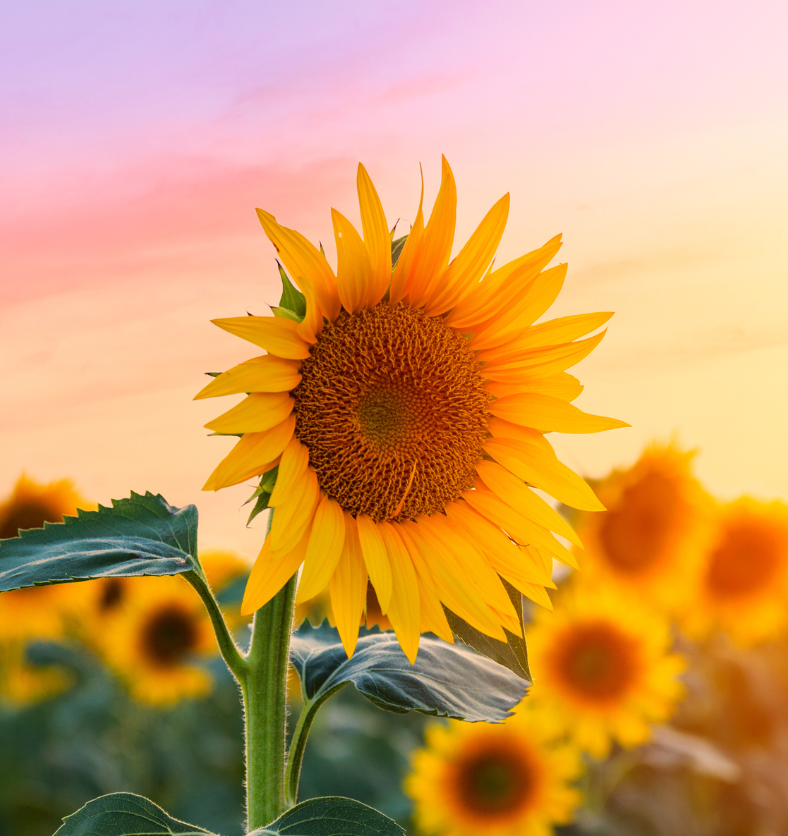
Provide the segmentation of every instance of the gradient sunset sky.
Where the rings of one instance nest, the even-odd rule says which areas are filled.
[[[497,263],[531,250],[562,231],[569,273],[563,294],[549,316],[598,310],[616,310],[607,338],[576,372],[586,386],[579,407],[629,421],[633,428],[592,436],[559,436],[554,443],[566,464],[592,477],[634,460],[646,442],[672,438],[701,449],[697,471],[721,497],[788,495],[788,48],[788,6],[783,2],[397,2],[41,2],[34,0],[0,9],[0,269],[2,386],[0,494],[8,492],[22,470],[41,481],[71,476],[88,498],[102,502],[148,488],[177,505],[198,504],[203,542],[257,552],[262,542],[261,524],[245,530],[247,486],[207,495],[199,490],[231,440],[208,437],[202,425],[230,404],[192,400],[207,371],[224,369],[250,356],[249,346],[209,324],[210,318],[265,312],[279,298],[274,253],[254,215],[258,205],[332,252],[331,205],[356,220],[355,169],[362,160],[378,187],[389,221],[401,218],[403,232],[416,213],[423,162],[427,208],[435,197],[443,152],[454,169],[459,192],[457,250],[496,199],[510,191],[513,205]]]

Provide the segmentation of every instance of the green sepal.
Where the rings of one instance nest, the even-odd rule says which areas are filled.
[[[428,715],[479,722],[502,722],[528,691],[523,681],[504,667],[461,645],[451,645],[431,635],[422,635],[415,665],[410,663],[392,631],[361,630],[353,657],[348,659],[337,631],[325,621],[317,628],[306,620],[292,636],[290,656],[301,682],[305,705],[316,705],[348,683],[352,683],[361,694],[380,708],[398,713],[413,711]]]
[[[146,798],[130,793],[121,792],[103,796],[88,802],[78,811],[64,819],[64,823],[57,831],[55,836],[215,836],[209,832],[196,826],[185,823],[170,816],[161,808]]]
[[[503,628],[508,640],[504,642],[489,636],[476,629],[444,606],[443,608],[454,636],[482,655],[507,668],[522,679],[532,683],[533,679],[529,668],[527,648],[524,637],[525,613],[526,602],[523,595],[505,579],[500,578],[511,600],[523,631],[523,637],[518,636]]]
[[[303,317],[284,307],[273,307],[271,310],[275,317],[285,318],[299,323],[303,321]]]
[[[404,246],[407,240],[408,234],[392,241],[391,246],[392,265],[392,269],[396,266]]]
[[[251,496],[244,504],[248,504],[254,500],[256,500],[247,522],[247,526],[251,523],[254,518],[269,507],[268,503],[277,479],[278,473],[278,465],[264,474],[260,477],[260,483]]]
[[[221,372],[206,372],[205,374],[214,378],[219,376],[223,373]]]
[[[0,541],[0,592],[34,586],[85,580],[110,576],[173,575],[200,570],[197,555],[197,509],[193,504],[180,509],[169,505],[163,497],[148,492],[144,495],[132,493],[130,499],[112,500],[112,507],[99,506],[97,511],[78,510],[76,517],[65,516],[63,523],[45,523],[44,528],[21,531],[19,537]]]
[[[324,797],[307,800],[293,807],[272,823],[249,834],[249,836],[404,836],[405,832],[396,822],[378,811],[360,802],[351,799],[339,797]]]
[[[279,307],[286,309],[294,314],[298,321],[302,321],[306,314],[306,300],[304,294],[295,288],[284,269],[281,263],[277,260],[277,264],[283,287],[282,295],[280,300]]]

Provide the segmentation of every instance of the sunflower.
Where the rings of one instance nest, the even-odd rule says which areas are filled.
[[[211,688],[211,677],[198,661],[216,652],[215,641],[209,619],[198,597],[183,579],[177,577],[136,578],[128,587],[128,592],[118,613],[107,626],[101,644],[102,652],[108,663],[127,683],[132,694],[139,701],[160,706],[172,705],[181,698],[204,696]]]
[[[585,482],[557,460],[545,432],[585,433],[625,426],[622,421],[586,414],[571,404],[583,388],[566,370],[590,353],[605,333],[579,340],[608,321],[608,312],[571,316],[533,325],[559,295],[567,265],[544,269],[560,248],[560,237],[496,270],[490,268],[508,216],[509,195],[497,202],[451,263],[457,194],[452,172],[444,158],[441,187],[430,219],[425,225],[421,204],[407,240],[393,242],[380,201],[365,168],[358,166],[358,188],[363,238],[343,215],[332,209],[338,264],[336,275],[322,253],[297,232],[280,225],[270,213],[257,210],[262,226],[303,295],[271,317],[247,316],[213,320],[218,326],[268,352],[222,373],[198,394],[198,398],[246,393],[244,400],[205,426],[216,433],[241,436],[203,487],[214,491],[279,469],[268,504],[274,510],[272,526],[250,576],[242,609],[248,614],[267,603],[303,564],[297,601],[308,600],[328,585],[334,617],[348,656],[353,652],[370,582],[409,659],[415,660],[421,629],[452,637],[441,604],[486,634],[505,641],[504,627],[519,633],[519,622],[499,575],[536,601],[546,603],[552,557],[574,564],[574,558],[552,533],[579,542],[568,524],[530,488],[536,486],[571,506],[596,511],[603,507]]]
[[[73,677],[69,676],[64,669],[56,666],[39,667],[30,663],[26,657],[25,642],[16,640],[7,640],[0,643],[0,702],[6,702],[14,706],[25,705],[55,696],[65,690],[73,682]]]
[[[788,619],[786,604],[788,597],[788,506],[779,500],[767,504],[744,496],[735,502],[718,506],[713,536],[704,554],[703,570],[695,594],[695,605],[683,615],[682,623],[689,633],[697,637],[716,629],[727,632],[737,643],[748,645],[774,636],[784,628]]]
[[[668,623],[629,598],[592,584],[578,584],[573,578],[561,592],[555,613],[539,611],[528,634],[529,653],[536,680],[531,693],[533,700],[551,705],[578,746],[596,758],[606,758],[613,739],[626,748],[646,742],[650,737],[650,724],[667,720],[682,693],[682,686],[678,679],[686,664],[681,656],[669,652],[671,638]]]
[[[54,638],[63,633],[65,617],[80,608],[81,590],[74,590],[70,586],[50,585],[33,587],[0,593],[0,636],[11,639]],[[47,484],[40,484],[21,474],[12,492],[0,505],[0,539],[17,538],[19,530],[42,528],[45,522],[60,523],[65,515],[75,515],[78,508],[92,509],[96,506],[83,499],[70,480],[65,479]]]
[[[604,513],[582,515],[577,530],[586,550],[585,571],[599,578],[603,585],[614,585],[644,601],[675,611],[684,605],[691,594],[699,570],[710,502],[699,482],[690,471],[695,452],[683,452],[674,445],[652,445],[646,449],[638,461],[628,470],[615,472],[594,486],[596,494],[608,510]]]
[[[581,800],[580,793],[570,784],[582,771],[580,756],[575,748],[546,731],[552,724],[543,722],[542,711],[537,712],[527,699],[503,725],[452,723],[429,725],[425,734],[426,746],[412,755],[412,772],[405,778],[404,788],[415,804],[414,817],[420,833],[447,836],[476,836],[481,833],[497,836],[546,836],[554,831],[552,825],[567,823]]]

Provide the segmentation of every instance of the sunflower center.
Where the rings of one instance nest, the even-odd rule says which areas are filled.
[[[45,522],[62,522],[62,514],[55,509],[44,503],[33,500],[17,502],[9,514],[0,525],[0,539],[17,537],[19,530],[42,528]]]
[[[479,366],[464,339],[440,320],[401,303],[393,307],[385,303],[352,315],[343,311],[334,323],[326,325],[301,369],[302,381],[294,391],[297,438],[306,446],[322,491],[354,515],[368,514],[377,522],[394,518],[409,519],[438,512],[471,487],[487,430],[489,397],[483,388]]]
[[[754,521],[741,520],[728,527],[720,542],[711,554],[706,576],[706,586],[711,593],[722,598],[738,598],[756,594],[772,585],[784,559],[782,540],[779,532]]]
[[[197,624],[192,614],[179,606],[169,605],[153,613],[144,626],[141,638],[146,657],[155,665],[162,667],[171,667],[178,664],[195,649],[198,638]]]
[[[518,813],[528,805],[535,788],[534,766],[527,754],[510,745],[501,745],[488,741],[483,751],[473,752],[459,758],[452,768],[451,785],[454,791],[455,801],[465,814],[481,819],[489,823],[497,818],[504,819]]]
[[[559,679],[567,688],[577,695],[593,701],[605,701],[618,699],[628,692],[636,677],[638,668],[635,648],[631,639],[623,634],[612,625],[600,622],[574,626],[561,640],[561,645],[554,666]]]
[[[617,507],[605,513],[600,530],[600,538],[606,559],[616,571],[629,575],[636,575],[650,571],[665,553],[674,532],[681,513],[681,499],[674,479],[657,472],[650,472],[625,491]]]
[[[101,590],[98,603],[98,609],[102,612],[108,612],[117,608],[122,602],[126,592],[123,578],[109,578],[104,581]]]

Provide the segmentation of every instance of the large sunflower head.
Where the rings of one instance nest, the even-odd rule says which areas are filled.
[[[788,619],[786,604],[788,596],[788,505],[779,501],[764,503],[745,497],[717,508],[713,535],[705,549],[699,582],[694,591],[696,596],[695,605],[683,614],[682,623],[692,635],[700,636],[716,629],[728,632],[735,641],[746,645],[772,637],[784,628]]]
[[[274,510],[272,527],[250,577],[243,608],[248,613],[265,604],[303,564],[297,601],[306,601],[328,586],[334,617],[347,652],[352,654],[371,581],[380,607],[412,661],[416,657],[421,629],[451,638],[444,606],[486,634],[505,640],[504,627],[518,633],[520,625],[500,577],[545,605],[552,557],[572,564],[574,558],[553,534],[579,542],[564,520],[531,489],[540,488],[573,507],[598,511],[602,506],[585,483],[557,460],[545,432],[583,433],[625,426],[620,421],[586,414],[571,404],[583,388],[566,370],[592,351],[604,334],[579,340],[605,323],[611,314],[584,314],[537,324],[562,287],[567,265],[546,268],[560,247],[559,235],[540,248],[494,270],[490,268],[508,216],[508,194],[495,205],[452,261],[457,194],[452,173],[444,158],[441,188],[428,223],[420,205],[408,239],[393,241],[378,195],[363,166],[358,171],[361,234],[340,212],[332,211],[337,253],[336,273],[320,250],[266,212],[257,210],[264,230],[303,297],[296,296],[288,282],[285,302],[270,317],[246,316],[215,320],[217,325],[267,351],[217,377],[196,397],[247,394],[239,404],[205,426],[217,433],[241,436],[204,487],[213,491],[261,475],[273,487],[267,504]]]
[[[545,731],[552,724],[542,722],[541,712],[535,712],[532,705],[523,704],[515,715],[502,725],[452,723],[431,725],[426,731],[426,748],[417,750],[412,757],[412,770],[405,780],[405,790],[415,804],[414,817],[420,832],[445,836],[476,836],[481,833],[497,836],[545,836],[553,832],[553,825],[567,823],[581,799],[580,793],[571,785],[582,769],[578,750]]]
[[[691,469],[694,452],[682,452],[675,445],[653,445],[646,449],[638,461],[628,470],[616,471],[595,486],[596,493],[608,510],[602,514],[584,514],[577,530],[587,551],[587,559],[584,569],[596,576],[606,585],[616,585],[629,594],[672,610],[681,607],[689,596],[698,573],[703,542],[707,531],[709,500]]]
[[[170,705],[183,698],[203,696],[210,690],[211,678],[199,661],[217,651],[215,641],[208,617],[198,597],[184,580],[177,577],[137,578],[129,586],[120,610],[107,626],[101,644],[101,650],[108,663],[126,682],[133,696],[142,702],[163,706]]]
[[[539,612],[528,634],[529,650],[534,668],[539,674],[531,692],[533,701],[550,704],[577,745],[595,757],[606,757],[613,739],[626,748],[646,742],[650,736],[650,724],[667,720],[683,691],[678,678],[685,666],[683,658],[670,652],[670,634],[667,622],[621,595],[593,585],[571,583],[563,590],[555,613]]]
[[[63,632],[66,616],[79,609],[81,590],[69,586],[49,585],[4,592],[0,594],[0,638],[21,639],[56,637]],[[42,528],[45,523],[61,523],[64,516],[76,514],[78,508],[92,509],[96,506],[86,501],[76,490],[71,480],[66,479],[46,484],[40,484],[22,474],[17,481],[12,492],[0,505],[0,539],[17,537],[20,530]]]

